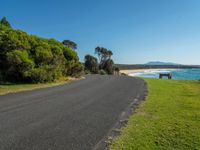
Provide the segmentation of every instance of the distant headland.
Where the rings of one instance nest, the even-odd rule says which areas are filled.
[[[171,69],[169,68],[175,69],[180,68],[178,69],[194,68],[200,68],[200,65],[187,65],[181,64],[170,62],[153,61],[152,61],[144,64],[117,64],[117,67],[119,67],[121,71],[122,70],[137,69],[156,69],[158,68],[169,69],[167,68]]]

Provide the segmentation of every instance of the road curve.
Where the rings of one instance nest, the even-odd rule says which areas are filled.
[[[139,95],[144,95],[144,91],[145,85],[143,79],[121,76],[108,76],[93,75],[85,77],[86,79],[63,85],[54,87],[30,91],[4,95],[0,96],[0,150],[88,150],[93,148],[108,132],[116,123],[122,111],[133,102],[134,98]]]

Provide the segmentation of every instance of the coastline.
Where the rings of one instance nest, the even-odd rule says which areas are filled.
[[[120,70],[120,73],[123,73],[128,75],[134,73],[132,74],[137,73],[149,72],[154,71],[160,71],[173,70],[178,70],[176,69],[168,68],[170,69],[166,68],[162,68],[156,69],[158,68],[154,69],[136,69],[124,70]]]

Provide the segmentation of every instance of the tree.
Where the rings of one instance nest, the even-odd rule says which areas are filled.
[[[70,40],[65,40],[61,43],[63,43],[64,46],[65,44],[65,46],[74,50],[78,49],[77,48],[77,44],[74,42]]]
[[[112,51],[107,49],[103,47],[96,47],[95,50],[95,54],[97,54],[99,59],[100,64],[103,64],[106,60],[111,59],[112,54],[113,55]]]
[[[0,22],[1,24],[10,28],[11,28],[11,26],[9,22],[7,21],[6,17],[3,17]]]
[[[105,61],[102,67],[103,71],[104,70],[109,74],[113,74],[114,72],[114,61],[111,59],[109,59]]]
[[[101,61],[101,55],[102,55],[101,51],[101,47],[96,47],[95,50],[95,54],[99,55],[98,56],[99,62]]]
[[[120,70],[119,67],[115,66],[114,67],[114,73],[115,75],[119,75],[120,74]]]
[[[79,76],[83,71],[83,65],[79,62],[79,58],[76,52],[72,48],[76,49],[77,45],[71,41],[64,42],[66,45],[54,39],[47,39],[27,34],[26,32],[19,30],[15,30],[11,28],[7,27],[10,23],[4,17],[0,22],[0,79],[4,79],[10,81],[16,81],[21,82],[19,81],[33,82],[37,83],[38,82],[50,82],[58,79],[63,76]]]
[[[111,59],[111,57],[113,54],[111,50],[108,50],[107,53],[109,59]]]
[[[63,50],[63,54],[64,54],[66,60],[71,61],[71,60],[78,61],[78,56],[76,52],[77,51],[74,51],[70,48],[65,47]]]
[[[65,73],[68,77],[68,74],[70,76],[77,77],[81,76],[82,72],[83,74],[84,66],[79,62],[71,61],[67,61],[66,64],[67,67],[65,69]]]
[[[98,63],[97,58],[94,57],[90,55],[86,55],[85,58],[85,69],[90,71],[92,73],[98,73]]]
[[[8,69],[7,74],[10,78],[10,79],[14,80],[18,79],[16,80],[26,80],[26,76],[27,72],[29,72],[34,66],[34,62],[30,59],[28,54],[27,51],[21,50],[15,50],[6,54],[7,55],[7,59],[9,66],[8,64]]]
[[[48,49],[43,48],[45,47],[39,46],[35,48],[35,60],[37,64],[48,64],[52,61],[53,57],[53,55],[50,48]]]

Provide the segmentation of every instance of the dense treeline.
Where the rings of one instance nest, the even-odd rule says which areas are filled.
[[[99,55],[98,56],[98,59],[95,57],[91,55],[86,55],[85,58],[85,68],[86,72],[94,73],[94,74],[98,73],[103,74],[118,74],[119,72],[119,68],[114,65],[114,61],[111,58],[113,54],[112,51],[107,49],[103,47],[96,47],[95,50],[95,54]],[[99,58],[99,63],[98,61]]]
[[[125,70],[138,69],[154,69],[159,68],[157,69],[162,68],[164,68],[169,69],[167,68],[176,69],[180,69],[195,68],[200,68],[200,66],[198,65],[153,65],[137,64],[131,64],[133,65],[129,64],[117,64],[115,65],[121,69],[121,70]]]
[[[34,83],[43,82],[48,82],[53,81],[63,76],[79,76],[82,72],[84,68],[80,62],[77,54],[75,50],[77,47],[76,43],[65,39],[62,43],[54,39],[46,39],[42,38],[32,35],[30,35],[23,31],[13,29],[8,21],[7,21],[5,17],[0,21],[0,80],[17,81],[22,82],[36,82]]]

